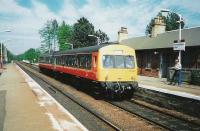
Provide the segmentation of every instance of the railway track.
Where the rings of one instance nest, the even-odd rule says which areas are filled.
[[[165,113],[159,112],[161,111],[154,110],[151,108],[149,108],[140,104],[135,103],[132,101],[119,101],[121,102],[113,101],[108,101],[111,105],[116,106],[116,107],[121,109],[135,116],[135,115],[142,118],[143,119],[148,121],[151,123],[158,125],[163,128],[169,130],[175,131],[179,130],[192,131],[199,131],[200,129],[200,125],[193,123],[189,121],[182,120],[172,116],[173,115],[168,115]]]
[[[102,121],[104,123],[102,131],[103,130],[112,130],[119,131],[123,129],[121,129],[116,125],[109,121],[99,114],[93,110],[89,108],[88,107],[77,100],[71,95],[69,94],[63,93],[56,88],[55,85],[53,85],[48,81],[42,79],[32,72],[31,72],[23,67],[22,65],[18,63],[18,67],[19,65],[20,67],[21,68],[35,80],[41,85],[41,87],[47,91],[52,96],[57,100],[58,100],[60,104],[64,106],[65,109],[67,107],[63,104],[63,100],[67,99],[71,101],[95,117],[100,121]],[[37,70],[37,68],[35,67],[32,68],[35,70]],[[107,126],[109,127],[105,127],[105,125]],[[101,130],[100,128],[99,130]]]
[[[119,101],[121,102],[113,101],[106,101],[110,104],[132,115],[137,116],[140,118],[141,118],[146,121],[147,121],[152,124],[157,125],[163,129],[172,130],[179,130],[198,131],[200,130],[200,125],[193,123],[189,121],[186,121],[165,113],[159,112],[161,111],[154,110],[145,106],[143,106],[140,104],[135,103],[131,101]],[[108,124],[110,124],[114,126],[115,128],[115,125],[106,120],[102,120],[104,121]],[[40,70],[36,67],[31,67],[29,64],[28,66],[34,69],[35,70],[39,71]],[[115,130],[119,130],[121,129],[116,126]],[[79,103],[78,104],[84,108],[84,106]],[[55,89],[51,89],[49,90],[54,90]],[[103,118],[98,118],[100,119],[102,119]],[[71,98],[70,98],[70,99],[74,100]],[[51,91],[53,92],[55,91]],[[91,110],[90,108],[89,110]],[[98,113],[97,116],[98,117]]]

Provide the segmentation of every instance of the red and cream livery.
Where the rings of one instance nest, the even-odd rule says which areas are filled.
[[[45,54],[40,57],[40,61],[39,66],[40,70],[44,72],[49,72],[53,71],[54,72],[63,73],[81,79],[82,79],[100,84],[99,91],[106,91],[107,95],[111,94],[122,94],[125,92],[133,92],[134,87],[137,87],[137,67],[135,53],[134,49],[127,46],[116,44],[111,45],[105,45],[95,46],[77,49],[60,52],[55,52],[51,54]]]

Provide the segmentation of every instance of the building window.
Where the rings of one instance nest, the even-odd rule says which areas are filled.
[[[147,69],[151,69],[152,65],[152,53],[148,52],[146,55],[146,67]]]

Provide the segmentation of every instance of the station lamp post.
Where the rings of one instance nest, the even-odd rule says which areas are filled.
[[[73,44],[69,43],[65,43],[66,45],[70,45],[71,47],[72,50],[73,48]]]
[[[10,40],[1,41],[0,43],[1,43],[1,47],[0,48],[1,48],[1,58],[0,59],[1,60],[1,68],[3,68],[3,43],[10,41]],[[6,53],[7,53],[7,51],[5,47],[4,48],[6,50]],[[6,54],[7,55],[7,54]],[[7,57],[7,56],[6,57]]]
[[[1,53],[0,51],[1,55],[1,59],[0,57],[1,63],[0,62],[1,66],[0,67],[3,68],[3,48],[2,50],[3,46],[3,42],[0,42],[1,46],[0,49],[1,47]],[[10,32],[12,31],[8,29],[6,30],[0,31],[0,33],[9,32]]]
[[[100,38],[97,36],[93,35],[89,35],[87,36],[94,37],[97,39],[97,45],[101,44],[100,43]]]
[[[11,32],[11,30],[2,30],[4,31],[0,31],[0,33],[7,32]]]
[[[178,50],[179,51],[178,60],[179,58],[179,63],[180,65],[182,61],[181,56],[181,51],[184,50],[185,50],[185,42],[182,43],[181,36],[182,38],[181,33],[181,23],[183,22],[183,18],[182,18],[181,14],[179,14],[175,12],[165,9],[161,10],[161,14],[163,12],[165,12],[169,13],[170,12],[175,14],[178,15],[179,19],[180,20],[176,22],[179,23],[179,32],[178,41],[178,45],[175,45],[174,43],[174,50]],[[181,71],[179,74],[179,84],[181,84]],[[178,49],[175,49],[176,48]]]
[[[165,12],[169,13],[170,12],[175,14],[179,16],[179,21],[177,21],[179,24],[179,34],[178,41],[180,44],[181,40],[181,36],[182,38],[181,33],[181,22],[183,22],[181,14],[179,14],[175,12],[165,9],[161,10],[161,12]],[[179,55],[178,56],[179,62],[181,65],[181,50],[179,50]],[[185,45],[184,44],[184,46],[185,46]]]

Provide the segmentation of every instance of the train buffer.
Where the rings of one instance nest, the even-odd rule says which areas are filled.
[[[49,95],[42,89],[40,87],[37,83],[22,71],[17,65],[13,64],[8,64],[6,68],[3,72],[0,77],[0,131],[7,130],[14,130],[23,131],[28,130],[30,131],[35,130],[39,130],[43,131],[46,130],[50,131],[57,130],[87,130],[78,120],[60,105]]]

